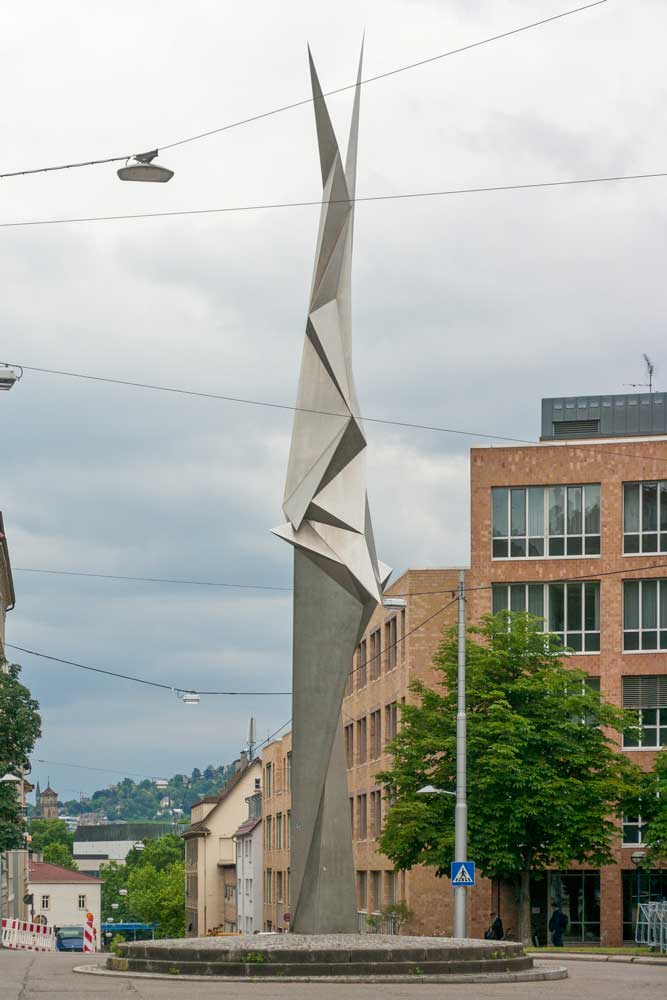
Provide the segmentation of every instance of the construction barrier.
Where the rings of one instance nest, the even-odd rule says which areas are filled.
[[[24,921],[13,918],[2,918],[2,945],[7,948],[18,950],[29,950],[43,952],[50,952],[55,951],[55,939],[53,928],[45,925]]]
[[[94,927],[94,915],[89,912],[86,915],[86,922],[84,926],[83,952],[96,952],[96,931]]]

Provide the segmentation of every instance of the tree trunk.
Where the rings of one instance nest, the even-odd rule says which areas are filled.
[[[518,929],[517,938],[519,942],[528,945],[532,944],[532,924],[530,890],[530,870],[526,869],[520,873],[518,900]]]

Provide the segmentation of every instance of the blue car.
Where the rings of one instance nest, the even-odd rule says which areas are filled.
[[[84,930],[83,926],[68,926],[58,928],[56,932],[56,950],[66,952],[83,952],[84,946]]]

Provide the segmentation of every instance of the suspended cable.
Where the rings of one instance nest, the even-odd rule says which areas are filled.
[[[59,570],[27,567],[12,567],[12,573],[23,572],[28,573],[113,580],[139,582],[219,588],[242,589],[260,590],[284,592],[291,592],[293,588],[255,584],[248,584],[173,578],[160,578],[137,576],[119,575],[104,573]]]
[[[534,446],[579,446],[594,451],[603,451],[606,456],[615,456],[663,463],[667,462],[667,457],[653,454],[640,454],[622,450],[615,451],[610,444],[562,438],[556,441],[541,442],[534,439],[524,439],[513,436],[426,424],[350,414],[361,422],[470,437],[487,440]],[[111,384],[201,398],[211,399],[240,404],[294,412],[301,412],[335,417],[339,419],[349,414],[294,406],[272,402],[147,383],[27,365],[19,365],[15,362],[0,362],[10,367],[20,367],[24,370],[75,378],[83,380]],[[614,446],[619,443],[615,438]]]
[[[153,681],[147,679],[110,670],[91,666],[31,650],[11,643],[5,643],[6,648],[10,648],[33,656],[95,673],[106,675],[160,689],[167,690],[173,693],[186,694],[233,696],[284,696],[291,695],[291,691],[204,691],[176,685],[171,685]]]
[[[434,62],[547,24],[606,3],[608,0],[594,0],[596,1],[480,40],[394,69],[324,93],[323,98],[341,93],[369,83],[384,79]],[[193,142],[300,107],[313,103],[314,98],[310,97],[305,99],[295,102],[163,145],[155,149],[164,151]],[[67,170],[125,161],[138,155],[134,153],[127,153],[122,155],[29,169],[0,173],[1,179]]]
[[[432,198],[461,195],[540,189],[662,178],[667,177],[667,170],[625,175],[615,175],[547,181],[461,188],[356,197],[351,199],[310,200],[291,202],[282,202],[188,210],[180,210],[146,213],[140,213],[48,219],[26,220],[0,223],[0,228],[12,228],[147,219],[263,211],[270,210],[365,202],[377,202]]]

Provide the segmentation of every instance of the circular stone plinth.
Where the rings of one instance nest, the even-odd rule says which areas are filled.
[[[549,974],[534,968],[533,958],[525,954],[523,946],[517,943],[431,937],[389,936],[371,934],[357,935],[331,935],[260,934],[230,937],[213,937],[127,943],[119,946],[120,955],[108,956],[107,967],[109,971],[177,976],[212,976],[230,979],[257,979],[276,978],[296,980],[321,978],[334,979],[425,979],[474,976],[531,979],[556,978],[553,971]]]

